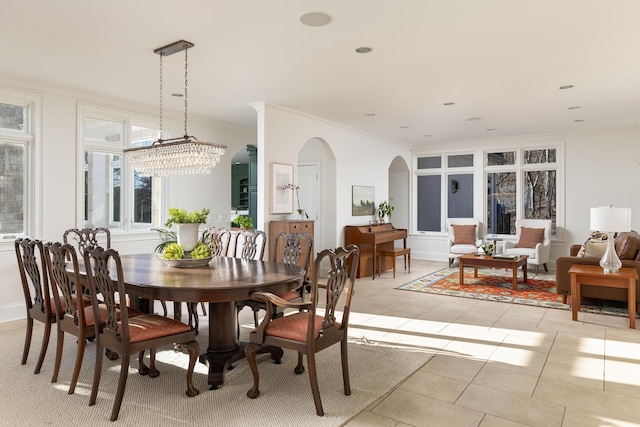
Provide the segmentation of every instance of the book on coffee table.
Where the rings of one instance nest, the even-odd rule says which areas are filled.
[[[517,259],[519,255],[503,254],[495,254],[494,253],[493,258],[502,259],[506,259],[513,260]]]

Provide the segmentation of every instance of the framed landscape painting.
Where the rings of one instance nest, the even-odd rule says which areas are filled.
[[[352,188],[352,216],[358,216],[375,215],[375,187],[371,186],[357,186],[355,184]]]

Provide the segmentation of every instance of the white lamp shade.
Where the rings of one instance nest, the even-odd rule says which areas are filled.
[[[631,209],[627,208],[617,208],[610,206],[605,206],[601,207],[591,208],[590,213],[590,228],[592,231],[613,232],[622,232],[631,230]]]

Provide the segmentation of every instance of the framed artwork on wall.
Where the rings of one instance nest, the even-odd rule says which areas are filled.
[[[352,216],[358,216],[375,215],[375,187],[371,186],[358,186],[354,185],[352,188]]]
[[[293,165],[272,163],[271,168],[272,175],[271,182],[271,214],[287,214],[293,212],[293,193],[287,184],[293,184]]]

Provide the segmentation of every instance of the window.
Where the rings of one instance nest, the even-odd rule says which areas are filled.
[[[557,175],[556,148],[544,148],[542,149],[524,149],[519,152],[496,153],[492,152],[486,154],[487,209],[486,215],[487,223],[487,232],[491,234],[515,234],[515,222],[517,218],[534,219],[552,219],[552,234],[555,234],[557,213],[556,209]]]
[[[474,199],[473,178],[474,154],[453,154],[444,156],[446,162],[441,161],[443,156],[419,157],[417,161],[418,170],[417,185],[417,230],[424,232],[440,232],[443,228],[443,217],[450,218],[473,217],[473,203]],[[442,163],[447,164],[446,168],[442,168]],[[442,211],[446,205],[446,212]]]
[[[31,235],[36,234],[35,225],[38,207],[35,202],[36,177],[38,168],[36,166],[35,126],[31,119],[36,116],[35,111],[38,104],[37,97],[7,91],[0,91],[0,236],[8,238],[18,235]]]
[[[159,225],[160,199],[160,179],[140,176],[127,162],[123,155],[123,148],[130,146],[149,145],[159,137],[158,127],[152,125],[153,118],[129,115],[125,113],[87,107],[82,109],[84,162],[83,167],[84,174],[83,215],[85,227],[107,227],[114,230],[144,229]]]
[[[487,234],[515,235],[515,221],[520,218],[529,219],[552,219],[552,234],[556,233],[558,217],[557,198],[561,169],[559,157],[563,151],[561,143],[551,146],[514,148],[502,151],[480,148],[471,153],[445,153],[435,156],[416,157],[416,217],[415,226],[417,232],[442,232],[444,218],[458,218],[477,217],[483,222]],[[480,166],[474,159],[485,159]],[[484,184],[480,189],[478,184],[484,180]]]

